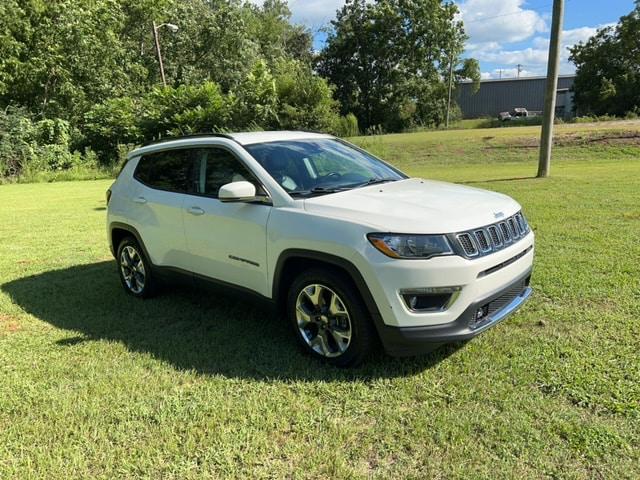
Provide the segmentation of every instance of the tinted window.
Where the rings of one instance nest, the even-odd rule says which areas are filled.
[[[245,166],[230,152],[221,148],[205,148],[199,150],[200,163],[198,169],[200,173],[197,192],[210,196],[217,197],[220,187],[228,183],[240,181],[248,181],[254,184],[260,195],[261,189],[259,184]]]
[[[253,144],[246,147],[252,155],[284,189],[293,194],[299,194],[317,189],[342,189],[355,188],[373,181],[392,181],[406,178],[403,174],[371,155],[335,139],[317,139],[281,141]]]
[[[143,183],[153,188],[185,193],[192,190],[194,169],[196,158],[194,150],[188,149],[181,150],[169,150],[143,156],[139,162],[134,177]]]

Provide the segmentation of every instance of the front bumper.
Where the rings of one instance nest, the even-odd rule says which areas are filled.
[[[469,340],[495,325],[517,310],[528,300],[532,293],[530,282],[532,269],[530,267],[526,272],[507,285],[468,306],[456,320],[443,325],[435,325],[415,327],[398,327],[383,325],[377,329],[387,353],[394,356],[405,356],[429,352],[446,343]],[[488,314],[476,322],[476,313],[483,308]]]

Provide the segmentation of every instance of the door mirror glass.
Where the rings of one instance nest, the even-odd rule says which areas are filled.
[[[218,197],[221,202],[247,202],[254,201],[256,196],[256,189],[254,185],[247,181],[236,181],[221,186],[218,192]]]

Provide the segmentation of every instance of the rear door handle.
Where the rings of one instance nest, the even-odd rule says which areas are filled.
[[[147,199],[145,197],[139,196],[140,197],[136,197],[133,201],[136,203],[141,204],[145,204],[147,203]]]
[[[205,213],[203,209],[199,207],[195,206],[193,206],[188,209],[188,213],[189,213],[196,216],[202,215]]]

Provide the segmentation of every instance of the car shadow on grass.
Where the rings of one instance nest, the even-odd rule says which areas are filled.
[[[120,284],[113,260],[46,272],[12,281],[0,287],[25,311],[54,326],[69,331],[69,336],[54,342],[55,348],[72,348],[85,342],[102,340],[119,342],[133,352],[149,354],[181,370],[195,371],[202,374],[265,380],[348,381],[415,375],[437,364],[459,349],[461,344],[445,346],[427,355],[409,358],[392,358],[382,353],[376,354],[360,367],[352,369],[340,369],[326,365],[303,353],[298,346],[287,322],[270,309],[224,292],[195,288],[188,285],[168,286],[154,299],[140,300],[125,294]]]

